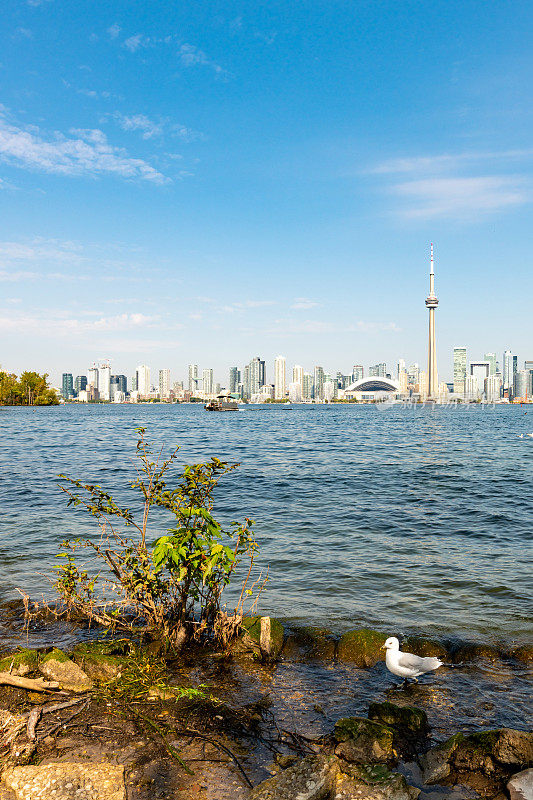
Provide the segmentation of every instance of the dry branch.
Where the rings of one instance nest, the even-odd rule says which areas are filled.
[[[0,672],[0,685],[11,685],[16,687],[34,691],[53,690],[59,688],[59,683],[52,681],[46,681],[44,678],[32,679],[11,675],[10,673]]]

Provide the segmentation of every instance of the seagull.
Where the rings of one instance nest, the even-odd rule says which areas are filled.
[[[381,649],[386,649],[386,665],[389,671],[394,674],[405,679],[415,679],[419,676],[437,669],[444,664],[437,657],[422,657],[409,653],[405,653],[400,650],[399,640],[395,637],[389,637],[384,644]]]

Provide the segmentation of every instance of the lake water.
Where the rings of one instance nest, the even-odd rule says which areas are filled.
[[[259,608],[285,620],[325,625],[337,633],[365,623],[392,634],[418,633],[431,636],[512,643],[528,639],[531,607],[531,539],[533,516],[533,438],[518,435],[533,432],[533,413],[517,407],[421,408],[337,406],[248,406],[234,413],[212,414],[195,405],[67,406],[43,409],[0,408],[1,525],[0,530],[0,603],[16,596],[15,587],[21,587],[33,597],[50,592],[48,578],[62,539],[93,532],[93,520],[68,508],[55,480],[58,472],[97,482],[131,504],[128,480],[133,474],[135,427],[142,426],[159,447],[181,446],[180,459],[188,463],[214,456],[242,465],[223,480],[216,510],[223,520],[253,517],[260,548],[259,564],[270,569],[270,578]],[[166,529],[159,519],[153,537]]]

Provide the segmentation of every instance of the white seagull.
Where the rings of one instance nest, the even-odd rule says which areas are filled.
[[[402,652],[400,649],[399,640],[395,637],[389,637],[384,644],[381,649],[386,649],[386,665],[389,671],[394,674],[405,679],[415,679],[419,676],[437,669],[442,666],[442,662],[437,657],[420,657],[414,654]]]

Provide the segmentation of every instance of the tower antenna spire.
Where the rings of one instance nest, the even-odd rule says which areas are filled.
[[[435,295],[434,286],[434,266],[433,243],[430,244],[430,290],[429,295],[426,300],[426,306],[429,312],[428,374],[428,400],[435,400],[438,392],[438,383],[436,359],[435,314],[435,310],[438,304],[438,300]]]

